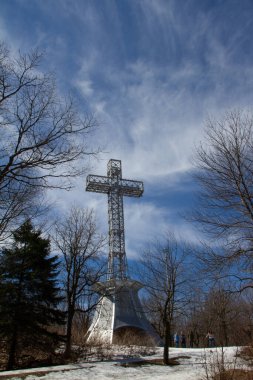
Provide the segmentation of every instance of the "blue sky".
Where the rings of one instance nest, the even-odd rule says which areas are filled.
[[[34,47],[46,51],[42,69],[55,72],[59,88],[62,93],[70,92],[77,100],[81,110],[95,113],[99,126],[94,135],[92,143],[102,145],[104,153],[100,154],[100,160],[92,162],[91,173],[105,175],[107,162],[111,158],[122,160],[123,178],[143,180],[145,190],[142,199],[125,199],[125,222],[127,255],[131,258],[138,256],[145,242],[170,229],[191,241],[197,241],[200,237],[198,232],[183,218],[183,214],[195,206],[193,200],[195,185],[190,176],[194,148],[202,138],[205,121],[210,114],[218,118],[227,110],[236,107],[252,109],[253,91],[253,4],[252,0],[49,0],[0,0],[0,39],[6,41],[14,51],[28,51]],[[107,200],[103,194],[85,193],[84,178],[75,182],[76,188],[68,193],[53,193],[49,196],[59,209],[66,209],[73,202],[81,206],[95,208],[101,229],[107,232]]]

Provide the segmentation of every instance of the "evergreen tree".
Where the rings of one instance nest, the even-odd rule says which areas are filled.
[[[22,347],[38,348],[48,350],[52,343],[56,343],[60,337],[55,333],[50,332],[47,327],[64,323],[64,313],[56,308],[62,299],[59,295],[59,289],[57,284],[58,266],[59,265],[57,256],[50,256],[50,241],[41,237],[41,232],[34,230],[32,224],[28,221],[13,233],[13,245],[11,249],[4,249],[0,255],[0,336],[6,340],[8,348],[7,350],[8,358],[7,369],[11,369],[15,366],[16,358]]]

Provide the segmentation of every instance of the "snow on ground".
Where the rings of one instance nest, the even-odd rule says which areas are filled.
[[[14,371],[6,371],[0,372],[0,377],[13,375],[12,380],[24,379],[24,374],[26,380],[99,380],[114,379],[127,380],[131,379],[138,380],[169,380],[199,380],[204,379],[205,369],[205,363],[208,363],[220,353],[220,349],[176,348],[170,348],[170,358],[178,358],[180,365],[172,366],[155,365],[149,364],[147,365],[124,367],[120,365],[127,362],[133,362],[142,358],[147,360],[162,357],[163,352],[163,348],[157,348],[155,354],[148,356],[144,355],[138,358],[126,358],[122,351],[116,351],[112,359],[103,361],[97,361],[94,357],[84,362],[81,361],[77,364],[24,370]],[[241,367],[243,364],[240,359],[234,357],[238,351],[236,347],[224,347],[226,363],[231,363],[232,366],[236,361],[236,367]]]

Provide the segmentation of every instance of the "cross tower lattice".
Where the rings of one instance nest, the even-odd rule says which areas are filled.
[[[121,161],[112,159],[108,161],[107,170],[107,176],[89,175],[87,176],[86,185],[86,190],[89,191],[108,194],[108,206],[109,228],[109,248],[108,271],[108,280],[114,279],[123,280],[127,278],[127,263],[125,249],[124,221],[123,204],[123,196],[140,197],[143,193],[144,189],[143,182],[131,180],[122,179]]]

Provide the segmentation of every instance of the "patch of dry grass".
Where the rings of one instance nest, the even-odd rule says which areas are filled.
[[[244,359],[244,360],[248,362],[246,363],[249,365],[253,365],[253,347],[251,344],[250,346],[246,346],[241,349],[238,355],[239,356]]]
[[[253,380],[253,371],[249,370],[236,369],[232,369],[216,375],[214,378],[214,380]]]

